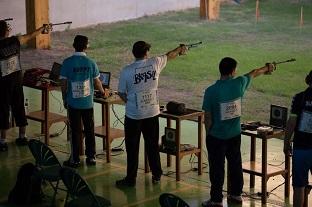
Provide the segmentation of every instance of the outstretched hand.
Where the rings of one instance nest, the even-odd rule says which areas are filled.
[[[264,73],[267,75],[273,74],[272,73],[275,69],[276,71],[276,65],[273,61],[273,63],[267,63],[265,64],[267,68],[267,71]]]
[[[186,51],[188,50],[185,44],[180,44],[180,50],[179,55],[186,55]]]
[[[52,32],[52,28],[51,24],[43,24],[43,26],[41,28],[41,33],[44,34],[48,34],[51,30]]]

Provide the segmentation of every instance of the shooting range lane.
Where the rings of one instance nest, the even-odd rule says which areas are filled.
[[[166,192],[173,193],[181,197],[185,200],[192,206],[200,206],[201,202],[206,199],[210,191],[208,179],[208,169],[204,168],[201,176],[198,176],[197,171],[190,170],[197,167],[197,159],[193,157],[189,160],[187,157],[181,160],[181,181],[177,183],[174,172],[175,168],[174,163],[171,168],[166,167],[166,158],[165,154],[161,153],[162,164],[164,172],[167,176],[163,176],[161,184],[157,186],[152,187],[151,178],[151,174],[144,174],[144,142],[141,138],[139,168],[137,184],[136,189],[128,189],[124,191],[115,187],[115,181],[124,175],[126,168],[126,152],[116,156],[112,156],[111,164],[107,164],[105,155],[97,157],[98,161],[97,166],[92,168],[84,166],[78,169],[79,173],[85,178],[95,193],[110,199],[114,206],[158,206],[158,198],[161,193]],[[9,155],[0,154],[0,158],[2,165],[0,174],[3,178],[4,184],[0,191],[0,197],[4,201],[15,180],[18,167],[23,163],[30,161],[31,155],[26,146],[22,148],[15,146],[12,138],[9,144],[10,150]],[[61,162],[67,159],[69,150],[69,144],[66,140],[66,131],[59,136],[50,139],[50,146],[56,153]],[[181,123],[181,143],[197,144],[197,138],[193,135],[197,133],[197,123],[192,121],[186,121]],[[268,162],[273,165],[279,165],[284,159],[281,152],[282,148],[282,140],[271,139],[269,146],[268,157]],[[278,204],[275,206],[283,206],[284,201],[283,196],[283,187],[273,190],[274,196],[270,196],[268,200],[268,205]],[[40,107],[40,94],[33,90],[25,89],[25,96],[30,97],[30,108]],[[250,138],[243,136],[241,145],[243,161],[249,160],[249,153]],[[60,102],[61,96],[60,92],[52,92],[55,98],[51,98],[51,111],[55,112],[59,112]],[[38,136],[32,132],[40,131],[40,126],[35,122],[30,121],[28,136]],[[101,106],[95,103],[95,122],[97,125],[101,124]],[[278,176],[274,178],[274,182],[268,182],[268,191],[274,188],[284,180]],[[124,106],[115,104],[114,109],[117,115],[122,118],[124,114]],[[261,201],[246,198],[244,205],[259,206]],[[64,123],[57,123],[51,127],[51,133],[58,132],[64,127]],[[61,191],[57,196],[57,206],[62,206],[66,194]],[[160,135],[165,134],[166,119],[160,119]],[[247,194],[251,193],[248,185],[249,181],[249,176],[245,174],[244,177],[245,185],[244,190]],[[97,138],[97,152],[102,152],[102,139]],[[118,146],[122,142],[122,138],[114,140],[112,147]],[[15,129],[9,131],[9,137],[14,137],[17,132]],[[204,151],[203,156],[204,167],[207,163],[207,155]],[[254,192],[258,192],[261,190],[257,180]],[[261,151],[257,150],[256,153],[257,160],[261,159]],[[48,187],[45,187],[45,193],[49,194],[53,191]],[[111,124],[117,119],[111,113]],[[115,127],[122,129],[123,125],[119,124]],[[260,140],[257,140],[257,145],[261,145]],[[228,206],[224,200],[224,207]],[[206,152],[204,144],[203,148]],[[174,122],[172,127],[175,127]]]

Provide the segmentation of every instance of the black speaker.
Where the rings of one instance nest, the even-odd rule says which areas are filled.
[[[177,115],[181,115],[185,113],[186,112],[186,108],[184,103],[174,102],[176,101],[171,101],[169,102],[168,102],[166,106],[167,112],[173,114]]]
[[[288,113],[288,109],[285,107],[277,105],[271,105],[270,116],[270,125],[271,125],[275,127],[285,128],[286,126]]]
[[[176,135],[176,130],[171,128],[165,127],[165,134],[166,135],[162,136],[162,149],[166,152],[168,152],[174,154],[176,151],[177,150],[175,137]]]

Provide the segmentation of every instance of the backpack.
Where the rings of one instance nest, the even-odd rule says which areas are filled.
[[[22,165],[19,170],[17,176],[16,184],[10,192],[8,198],[8,202],[12,204],[18,204],[23,205],[28,204],[39,203],[42,199],[41,181],[42,181],[40,177],[38,175],[38,170],[33,163],[27,163],[23,165]]]

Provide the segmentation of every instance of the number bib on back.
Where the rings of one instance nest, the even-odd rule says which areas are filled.
[[[145,91],[137,93],[136,94],[136,104],[139,110],[147,110],[152,107],[156,105],[158,105],[158,97],[157,90],[154,90],[150,91]]]
[[[90,95],[90,81],[88,80],[84,80],[86,81],[82,81],[72,82],[71,84],[72,88],[72,92],[73,98],[81,98],[86,97]]]
[[[17,71],[20,70],[19,63],[19,61],[18,56],[15,56],[11,57],[7,59],[2,60],[0,61],[1,65],[1,68],[2,76],[5,76]]]
[[[303,111],[301,117],[301,121],[300,119],[298,130],[302,132],[308,133],[312,133],[312,113],[307,111]]]
[[[221,119],[222,121],[231,119],[236,118],[241,116],[241,99],[238,99],[236,100],[224,103],[220,103],[220,109]]]

